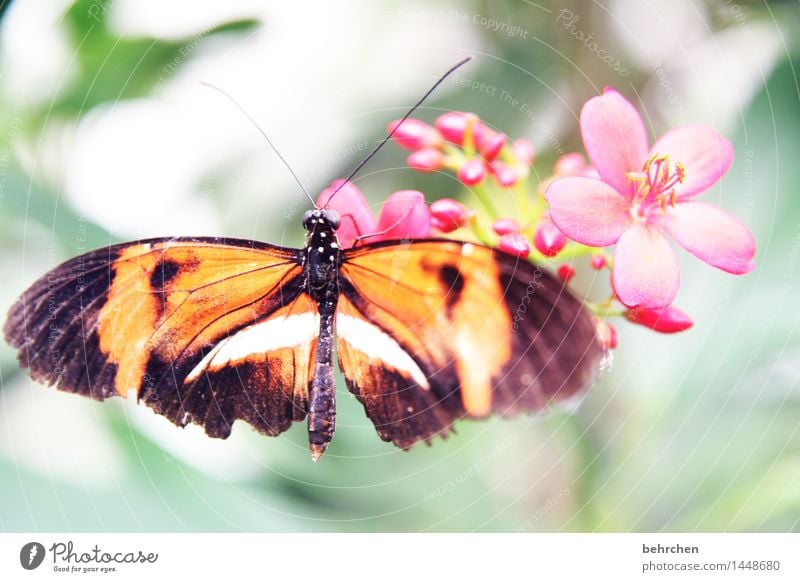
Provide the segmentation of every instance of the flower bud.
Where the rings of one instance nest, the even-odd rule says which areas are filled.
[[[432,225],[442,232],[447,233],[451,232],[465,225],[469,218],[471,213],[468,208],[456,200],[445,198],[433,202],[430,207]]]
[[[514,157],[519,164],[526,166],[530,165],[533,161],[535,154],[534,146],[530,141],[524,138],[515,140],[511,147],[511,150]]]
[[[575,275],[575,270],[570,264],[564,263],[558,267],[557,272],[558,277],[567,284]]]
[[[632,308],[626,312],[626,318],[630,321],[661,333],[674,333],[686,330],[692,327],[693,323],[690,317],[684,312],[671,305],[660,309],[648,309],[641,307]]]
[[[457,170],[457,178],[463,183],[468,186],[472,186],[478,184],[484,179],[486,172],[483,162],[477,158],[472,158],[465,161]]]
[[[598,341],[603,350],[609,350],[617,348],[618,344],[618,336],[616,328],[604,320],[598,318],[596,321],[596,333]]]
[[[511,187],[517,182],[519,175],[515,169],[508,165],[496,160],[491,163],[491,169],[498,183],[502,186],[507,187]]]
[[[531,244],[520,234],[507,234],[501,237],[497,245],[498,249],[509,254],[522,258],[527,258],[531,250]]]
[[[540,253],[547,257],[554,257],[564,248],[567,243],[567,239],[549,218],[545,218],[538,226],[534,235],[534,245]]]
[[[554,175],[562,177],[569,176],[578,176],[585,166],[585,162],[583,156],[577,152],[570,152],[559,157],[556,162],[554,168]]]
[[[504,235],[518,233],[521,229],[517,221],[511,218],[503,218],[495,221],[492,226],[493,230],[499,235]]]
[[[396,141],[401,147],[412,150],[431,147],[435,147],[441,144],[442,138],[438,131],[432,126],[418,119],[410,118],[401,123],[401,120],[396,120],[389,123],[387,129],[390,133],[395,129],[392,139]]]
[[[473,145],[477,145],[482,143],[485,127],[476,115],[472,113],[453,111],[444,114],[438,117],[435,122],[435,127],[444,138],[445,140],[458,145],[464,145],[464,138],[467,126],[471,123],[473,140]]]
[[[344,249],[352,246],[359,235],[377,231],[377,224],[370,207],[364,196],[355,184],[341,180],[335,180],[329,187],[322,191],[317,200],[317,206],[321,208],[328,207],[338,212],[341,216],[341,223],[336,233],[340,244]]]
[[[412,152],[407,158],[407,163],[409,167],[415,170],[423,172],[432,172],[443,168],[443,155],[441,151],[434,148],[426,147]]]
[[[492,161],[499,155],[506,143],[506,136],[501,133],[495,133],[490,137],[486,137],[485,141],[480,150],[482,157],[488,161]]]
[[[606,266],[607,262],[605,255],[601,254],[596,254],[591,257],[591,265],[593,269],[598,271],[602,269]]]
[[[383,233],[372,240],[404,239],[426,237],[430,235],[431,218],[430,211],[421,192],[413,190],[403,190],[391,194],[384,203],[379,214],[376,232]]]

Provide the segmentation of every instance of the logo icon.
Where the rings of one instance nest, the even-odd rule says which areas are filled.
[[[20,562],[23,568],[27,570],[33,570],[40,566],[44,559],[46,552],[44,547],[41,543],[35,542],[29,542],[23,546],[20,552]]]

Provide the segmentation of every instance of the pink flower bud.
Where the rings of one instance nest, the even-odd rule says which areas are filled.
[[[617,330],[610,324],[609,324],[604,320],[598,318],[596,321],[596,334],[601,347],[604,350],[616,349],[618,345],[618,337]]]
[[[317,200],[317,205],[321,208],[327,207],[337,211],[341,217],[341,223],[336,233],[340,244],[344,249],[352,246],[359,235],[371,233],[377,230],[376,222],[369,205],[360,191],[351,181],[343,184],[344,180],[336,180],[320,194]],[[332,196],[341,185],[341,188],[331,201]]]
[[[503,236],[503,235],[519,233],[521,229],[517,221],[511,218],[503,218],[495,221],[492,226],[493,230],[499,235]]]
[[[518,172],[513,168],[497,160],[491,163],[491,169],[497,181],[501,186],[510,187],[516,183],[519,177]]]
[[[606,266],[607,262],[605,255],[601,254],[596,254],[591,257],[591,264],[592,268],[598,271],[602,269]]]
[[[526,166],[530,165],[532,163],[535,156],[535,150],[532,142],[524,138],[517,139],[512,145],[511,150],[513,155],[519,164]]]
[[[552,222],[549,218],[545,218],[538,226],[534,235],[534,245],[544,256],[553,257],[557,255],[564,247],[567,243],[567,239],[563,234]]]
[[[463,183],[468,186],[472,186],[478,184],[484,179],[486,172],[483,162],[477,158],[472,158],[465,161],[457,171],[457,178]]]
[[[407,163],[411,169],[423,172],[432,172],[443,168],[443,155],[440,150],[433,148],[426,147],[412,152],[407,158]]]
[[[435,147],[441,144],[442,138],[438,131],[432,126],[418,119],[410,118],[400,124],[400,120],[396,120],[389,123],[387,129],[390,132],[397,128],[392,137],[401,147],[412,150],[429,147]]]
[[[488,161],[492,161],[499,155],[506,143],[506,136],[501,133],[494,133],[491,137],[487,137],[484,144],[482,146],[480,152],[483,158]]]
[[[554,168],[554,175],[561,177],[575,176],[579,176],[585,167],[585,162],[583,156],[577,152],[571,152],[561,156],[556,162]]]
[[[382,234],[369,240],[379,240],[421,238],[430,236],[431,215],[422,192],[411,190],[403,190],[391,194],[384,203],[379,214],[376,232],[381,232]]]
[[[442,232],[447,233],[451,232],[463,226],[469,219],[471,213],[468,208],[456,200],[446,198],[435,201],[430,206],[432,225]]]
[[[557,272],[559,278],[566,283],[570,281],[574,277],[575,273],[575,269],[571,265],[564,263],[558,267]]]
[[[458,145],[464,145],[464,136],[468,123],[472,124],[473,145],[477,146],[482,143],[485,127],[475,114],[454,111],[446,113],[438,117],[435,122],[435,127],[446,140]]]
[[[692,327],[693,323],[690,317],[685,313],[672,305],[659,309],[648,309],[640,307],[633,308],[626,312],[626,318],[632,322],[651,329],[660,333],[674,333],[686,330]]]
[[[522,258],[527,258],[531,250],[531,244],[520,234],[507,234],[501,237],[497,245],[498,249],[509,254]]]

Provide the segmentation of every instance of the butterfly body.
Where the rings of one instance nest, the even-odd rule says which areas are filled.
[[[319,459],[332,439],[335,427],[335,381],[333,363],[335,314],[339,296],[338,272],[342,261],[342,252],[334,231],[339,223],[339,216],[333,211],[314,210],[306,213],[303,219],[303,225],[308,231],[304,265],[308,293],[317,304],[320,326],[313,379],[309,389],[308,433],[312,457],[315,461]]]

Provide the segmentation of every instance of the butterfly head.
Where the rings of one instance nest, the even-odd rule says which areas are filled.
[[[333,231],[337,230],[341,222],[340,214],[334,210],[330,209],[321,209],[315,208],[304,213],[302,220],[302,224],[305,230],[312,232],[320,228],[328,229]]]

